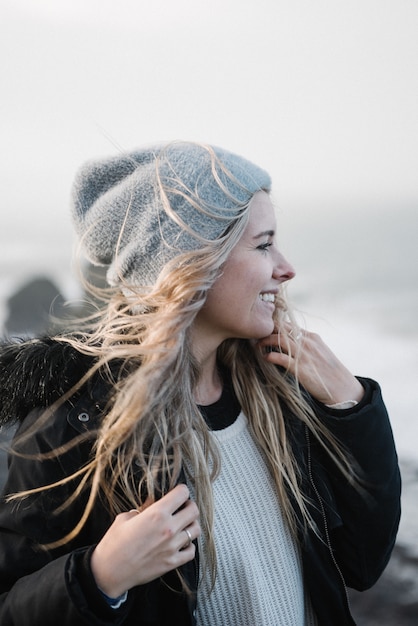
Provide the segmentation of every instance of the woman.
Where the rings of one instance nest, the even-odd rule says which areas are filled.
[[[74,186],[73,215],[80,240],[91,262],[106,265],[112,293],[91,330],[4,347],[1,354],[3,421],[18,419],[20,423],[10,460],[9,476],[0,512],[1,625],[50,624],[255,625],[352,624],[345,587],[364,589],[375,583],[390,557],[399,519],[399,474],[390,426],[377,383],[353,377],[316,335],[296,327],[284,297],[283,286],[295,273],[275,245],[276,226],[268,174],[245,159],[218,148],[190,143],[171,143],[88,164],[81,169]]]

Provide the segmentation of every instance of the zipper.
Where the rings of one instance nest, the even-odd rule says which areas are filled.
[[[311,446],[310,439],[310,434],[308,429],[305,425],[305,432],[307,444],[308,456],[308,477],[316,497],[319,504],[324,526],[325,537],[327,546],[334,566],[342,582],[345,594],[346,605],[351,618],[351,610],[347,587],[344,577],[336,559],[333,551],[329,533],[328,523],[322,499],[313,477],[312,468]]]

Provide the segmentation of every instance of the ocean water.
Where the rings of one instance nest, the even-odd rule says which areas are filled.
[[[379,381],[389,410],[400,455],[404,458],[418,460],[418,420],[415,415],[418,401],[418,248],[415,243],[418,230],[418,210],[413,207],[395,210],[358,212],[354,217],[349,214],[321,214],[322,219],[310,219],[307,225],[296,219],[288,221],[288,241],[289,255],[293,255],[299,274],[289,288],[289,293],[295,305],[305,313],[304,318],[308,327],[317,330],[355,374],[371,377]]]

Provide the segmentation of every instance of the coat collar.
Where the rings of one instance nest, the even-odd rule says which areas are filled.
[[[34,407],[43,408],[49,406],[75,385],[94,363],[94,358],[81,353],[68,343],[51,338],[43,338],[34,340],[5,343],[0,346],[0,425],[9,424],[22,420]]]

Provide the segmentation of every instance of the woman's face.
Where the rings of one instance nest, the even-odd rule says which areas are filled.
[[[196,330],[202,339],[202,332],[207,339],[213,339],[218,345],[228,338],[238,338],[259,339],[270,335],[274,329],[273,315],[275,308],[275,300],[280,284],[294,277],[295,272],[276,247],[275,241],[276,221],[273,206],[267,193],[260,191],[255,194],[249,209],[249,220],[241,238],[225,263],[223,273],[210,290],[205,304],[196,318]]]

